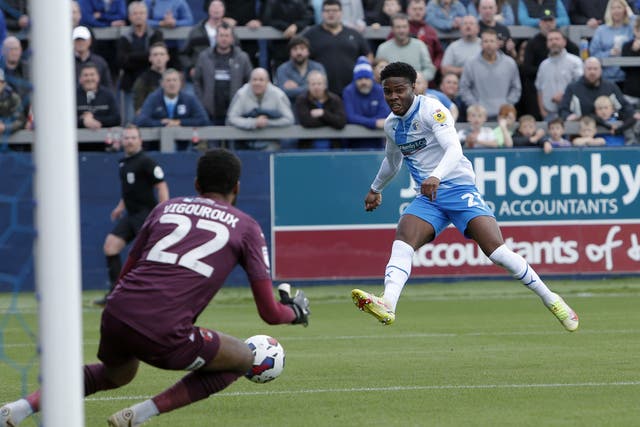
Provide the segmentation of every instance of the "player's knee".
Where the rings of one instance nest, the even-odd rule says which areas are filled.
[[[117,237],[112,235],[108,235],[103,245],[103,251],[106,256],[111,256],[118,255],[126,244],[126,243]]]
[[[109,379],[112,383],[118,387],[122,387],[123,386],[130,383],[136,375],[138,367],[138,361],[132,361],[129,363],[116,367],[107,367],[106,372]]]
[[[117,376],[114,378],[112,378],[112,381],[119,387],[125,386],[131,382],[135,376],[135,374],[127,374],[125,375]]]

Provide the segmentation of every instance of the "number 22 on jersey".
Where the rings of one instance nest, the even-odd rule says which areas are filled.
[[[192,227],[192,221],[188,216],[179,214],[164,214],[159,218],[160,223],[176,224],[177,226],[173,231],[158,241],[151,249],[148,254],[146,259],[152,261],[169,264],[177,264],[189,269],[208,278],[213,274],[214,267],[202,262],[201,260],[211,254],[223,248],[227,243],[229,239],[229,232],[226,226],[214,221],[202,219],[198,219],[195,225],[198,229],[210,231],[213,235],[211,239],[180,256],[176,253],[165,250],[187,237]]]

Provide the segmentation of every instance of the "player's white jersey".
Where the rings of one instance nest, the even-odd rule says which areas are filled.
[[[386,154],[389,166],[397,172],[403,157],[411,175],[417,186],[417,190],[419,194],[421,183],[430,176],[436,176],[441,180],[440,187],[448,188],[460,185],[475,185],[475,175],[470,162],[462,153],[461,145],[455,129],[454,121],[450,112],[440,101],[432,97],[417,95],[405,115],[401,117],[391,113],[386,119],[384,129],[387,137]],[[373,186],[385,185],[391,177],[381,177],[380,172]],[[444,156],[448,150],[455,152],[455,156]]]

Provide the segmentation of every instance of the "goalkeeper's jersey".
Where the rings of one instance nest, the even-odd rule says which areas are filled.
[[[460,144],[451,113],[434,97],[418,95],[405,115],[401,117],[392,113],[387,117],[384,128],[387,139],[386,157],[403,158],[417,187],[418,194],[420,184],[428,177],[434,175],[444,156],[445,150],[449,144]],[[444,189],[454,187],[458,185],[475,185],[475,175],[470,162],[466,157],[462,157],[445,176],[437,177],[441,179],[440,187]]]

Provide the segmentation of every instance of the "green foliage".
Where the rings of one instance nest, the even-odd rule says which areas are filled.
[[[310,326],[269,326],[260,320],[248,289],[225,289],[202,315],[199,324],[243,338],[263,332],[279,339],[286,351],[286,366],[283,375],[272,383],[254,384],[242,378],[220,394],[188,407],[150,420],[149,426],[529,426],[640,425],[640,309],[640,280],[634,279],[600,281],[558,281],[549,283],[581,316],[580,331],[568,334],[530,291],[512,281],[435,284],[408,284],[399,302],[396,323],[385,327],[355,308],[350,299],[350,286],[305,287],[312,309]],[[86,426],[102,426],[109,414],[156,394],[173,384],[181,375],[144,366],[133,383],[121,389],[87,397],[86,406]],[[84,353],[86,362],[95,362],[100,311],[88,305],[98,293],[84,294]],[[4,329],[4,346],[10,346],[13,360],[32,360],[35,350],[32,339],[20,333],[21,328]],[[21,377],[0,360],[0,401],[14,400],[22,390]],[[24,310],[23,315],[36,331],[37,320],[33,296],[22,296],[18,305]],[[37,387],[37,366],[29,371],[27,389]],[[10,296],[1,295],[0,310],[5,309]],[[379,292],[382,286],[363,288]],[[23,425],[35,426],[34,420]]]

